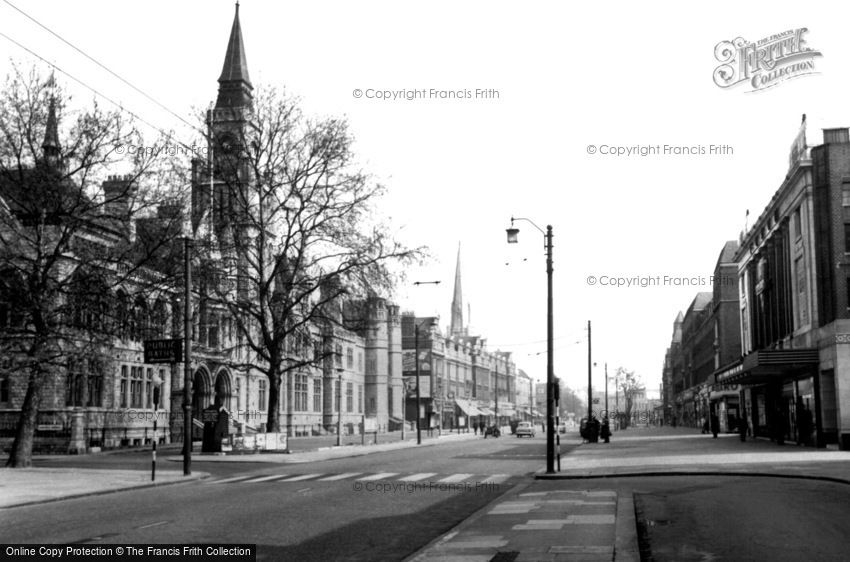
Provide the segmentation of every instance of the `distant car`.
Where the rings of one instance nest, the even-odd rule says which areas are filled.
[[[536,434],[534,426],[531,422],[524,421],[518,423],[516,428],[516,432],[517,437],[521,437],[525,435],[531,437],[535,437]]]
[[[557,429],[558,433],[565,434],[567,433],[567,426],[566,422],[561,422],[558,427]]]

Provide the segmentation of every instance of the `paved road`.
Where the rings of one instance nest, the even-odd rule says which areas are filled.
[[[231,472],[215,474],[212,478],[196,483],[112,494],[0,511],[0,542],[169,543],[178,542],[257,543],[260,560],[395,560],[410,555],[510,489],[515,484],[528,481],[531,474],[545,463],[545,442],[541,435],[533,439],[506,438],[449,442],[433,446],[297,465],[226,464]]]

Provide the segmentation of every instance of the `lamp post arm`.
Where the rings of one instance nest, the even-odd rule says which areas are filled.
[[[511,223],[513,227],[514,220],[515,221],[523,221],[527,222],[531,224],[539,231],[543,234],[545,235],[546,233],[543,229],[538,226],[535,222],[530,219],[521,217],[511,217]]]

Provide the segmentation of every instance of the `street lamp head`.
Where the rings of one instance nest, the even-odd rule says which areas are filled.
[[[513,227],[506,229],[507,237],[507,242],[512,244],[518,242],[518,235],[519,229]]]

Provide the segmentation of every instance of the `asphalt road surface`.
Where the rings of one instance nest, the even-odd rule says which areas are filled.
[[[213,473],[214,477],[194,483],[110,494],[0,511],[0,542],[29,543],[257,543],[259,560],[399,560],[419,549],[519,483],[528,481],[531,473],[545,465],[545,439],[540,435],[533,439],[508,437],[442,443],[438,445],[304,464],[262,464],[196,463],[193,468]],[[144,461],[132,454],[108,459],[110,469],[127,462]]]

